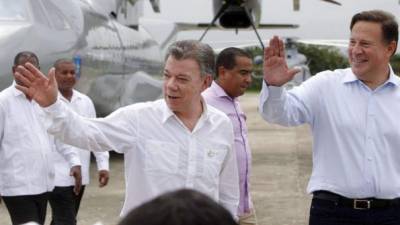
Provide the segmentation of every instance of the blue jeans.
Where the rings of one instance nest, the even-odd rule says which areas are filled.
[[[364,209],[354,209],[350,207],[337,205],[334,201],[313,198],[310,211],[310,216],[309,225],[400,225],[400,205],[393,206],[386,208]]]

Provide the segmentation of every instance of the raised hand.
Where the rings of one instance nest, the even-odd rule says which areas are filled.
[[[293,78],[296,73],[300,72],[300,69],[290,69],[288,68],[285,56],[284,45],[283,41],[276,36],[274,36],[270,41],[269,45],[264,51],[264,79],[268,85],[275,86],[282,86]]]
[[[39,70],[34,66],[30,63],[27,63],[23,66],[18,66],[14,74],[15,79],[17,84],[16,88],[24,93],[27,97],[36,101],[40,106],[45,107],[49,106],[56,102],[57,98],[58,91],[57,84],[55,77],[55,72],[54,67],[50,69],[47,77]]]

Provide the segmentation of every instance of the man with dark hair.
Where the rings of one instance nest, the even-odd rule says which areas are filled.
[[[251,152],[248,140],[248,134],[246,122],[246,117],[239,103],[238,97],[242,95],[251,83],[252,77],[253,65],[251,55],[241,49],[232,47],[225,49],[219,53],[216,62],[216,80],[212,82],[211,86],[202,93],[205,100],[209,104],[224,112],[230,119],[234,129],[235,149],[238,166],[239,179],[240,197],[239,206],[237,211],[239,218],[239,224],[243,225],[250,224],[257,224],[254,207],[251,200],[250,193]]]
[[[80,203],[85,189],[85,185],[89,184],[90,152],[85,150],[76,148],[65,144],[55,139],[55,146],[57,150],[54,154],[55,180],[55,189],[50,193],[49,200],[52,210],[52,218],[51,225],[75,225]],[[55,76],[60,94],[58,98],[74,111],[80,115],[90,118],[96,118],[96,113],[93,103],[89,97],[78,91],[73,89],[76,83],[75,70],[75,66],[71,59],[59,59],[54,64],[55,72]],[[109,156],[108,152],[94,152],[99,173],[99,186],[102,187],[107,184],[109,177]],[[74,153],[68,161],[60,152],[64,152],[67,150]],[[74,180],[71,176],[75,178]]]
[[[170,46],[167,53],[164,69],[164,98],[153,102],[133,104],[119,109],[105,118],[93,119],[84,118],[71,111],[57,97],[57,91],[53,68],[49,73],[49,79],[31,65],[19,66],[15,75],[25,82],[17,87],[44,107],[52,123],[48,131],[67,144],[93,151],[104,151],[115,150],[124,154],[125,166],[126,189],[125,202],[121,213],[122,217],[133,208],[165,192],[185,188],[194,189],[206,194],[226,207],[232,214],[236,216],[239,194],[237,169],[235,153],[233,151],[233,129],[228,117],[218,110],[206,104],[201,96],[201,92],[207,88],[211,81],[214,68],[214,56],[211,47],[197,41],[177,41]]]
[[[166,193],[139,206],[131,211],[120,221],[118,225],[186,225],[237,225],[237,224],[231,214],[223,207],[207,196],[197,191],[185,189],[175,191]]]
[[[50,140],[43,123],[42,110],[35,102],[31,101],[31,97],[16,89],[14,84],[24,85],[16,78],[15,82],[9,87],[0,93],[0,191],[11,218],[12,224],[21,224],[33,221],[43,225],[45,220],[48,192],[53,189],[54,172],[51,157],[52,146]],[[38,58],[33,52],[21,52],[16,55],[12,69],[14,73],[17,65],[23,65],[28,62],[39,71],[39,62]]]
[[[317,74],[299,86],[287,91],[281,86],[292,78],[297,71],[296,69],[288,69],[285,58],[282,41],[275,37],[270,41],[270,46],[265,50],[264,79],[259,108],[262,115],[267,121],[287,126],[294,126],[306,123],[310,124],[313,135],[313,168],[307,192],[314,194],[310,214],[310,225],[348,225],[371,224],[383,225],[390,224],[400,224],[400,121],[398,117],[400,113],[400,80],[394,73],[389,63],[391,57],[396,50],[398,39],[398,25],[394,16],[384,11],[373,10],[359,13],[353,16],[350,28],[351,32],[348,53],[351,68],[326,71]]]

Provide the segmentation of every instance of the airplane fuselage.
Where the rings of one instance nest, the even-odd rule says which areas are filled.
[[[122,25],[110,16],[98,13],[90,3],[83,1],[71,1],[64,3],[58,0],[38,0],[34,1],[3,1],[0,5],[0,45],[2,50],[0,54],[0,90],[9,86],[13,79],[11,71],[14,57],[20,51],[32,51],[38,55],[42,71],[46,73],[56,60],[60,58],[74,58],[80,68],[80,77],[76,88],[90,96],[94,102],[99,115],[105,115],[113,111],[121,106],[141,101],[152,100],[161,96],[161,87],[159,79],[159,75],[162,68],[162,58],[159,46],[148,34]]]

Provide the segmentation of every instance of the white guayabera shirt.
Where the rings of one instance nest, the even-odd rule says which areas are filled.
[[[74,178],[70,174],[70,167],[77,165],[81,165],[82,177],[82,184],[85,185],[89,184],[90,176],[89,177],[90,157],[90,151],[85,150],[81,149],[68,145],[56,140],[56,147],[58,151],[54,151],[55,182],[55,186],[63,187],[68,186],[73,186],[75,182]],[[96,116],[95,109],[93,104],[89,97],[73,89],[73,94],[70,102],[59,93],[59,97],[61,101],[62,101],[74,111],[80,115],[90,118],[95,118]],[[109,152],[94,152],[94,157],[95,155],[98,170],[109,170]],[[65,155],[67,152],[71,153],[67,155],[68,159]],[[64,151],[64,154],[59,153]]]
[[[236,160],[233,150],[233,130],[232,125],[228,117],[213,107],[203,104],[203,112],[193,131],[189,131],[168,107],[164,100],[136,104],[121,108],[105,118],[90,119],[82,117],[67,108],[59,99],[56,103],[45,109],[52,121],[49,131],[65,143],[93,151],[107,151],[112,149],[125,154],[124,160],[125,168],[126,191],[125,202],[120,216],[126,215],[133,208],[163,193],[183,188],[194,189],[206,194],[226,207],[235,217],[238,205],[239,195],[238,178]]]
[[[54,169],[52,159],[52,147],[50,138],[46,131],[44,124],[43,112],[36,102],[28,100],[25,95],[14,87],[14,83],[0,93],[0,194],[4,196],[10,196],[33,195],[41,194],[52,190],[54,186]]]

